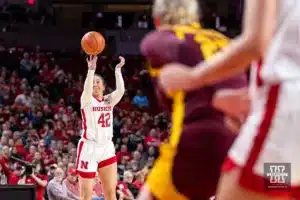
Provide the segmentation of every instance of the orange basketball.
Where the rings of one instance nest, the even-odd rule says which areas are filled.
[[[82,38],[81,42],[81,46],[85,53],[89,55],[95,55],[99,54],[104,50],[105,46],[105,40],[103,36],[99,33],[94,31],[93,31],[86,33]]]

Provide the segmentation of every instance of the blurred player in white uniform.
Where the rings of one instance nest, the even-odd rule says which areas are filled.
[[[103,93],[105,89],[104,81],[101,76],[95,74],[97,62],[97,56],[91,56],[87,59],[88,71],[84,85],[84,89],[81,98],[81,108],[83,132],[82,137],[78,144],[77,155],[76,168],[79,175],[80,193],[80,200],[91,200],[94,178],[97,171],[103,186],[104,194],[106,200],[116,200],[117,170],[117,165],[114,145],[112,141],[113,133],[113,108],[121,99],[125,91],[124,81],[120,70],[125,63],[125,58],[120,57],[120,62],[116,67],[115,71],[116,85],[116,90],[110,94],[104,96]]]
[[[190,90],[214,83],[246,70],[253,60],[260,60],[252,65],[251,85],[249,91],[252,101],[252,108],[239,136],[233,145],[223,166],[222,170],[223,174],[220,180],[216,200],[273,200],[300,199],[300,158],[298,154],[300,150],[300,65],[300,0],[246,0],[246,10],[244,18],[244,28],[242,34],[237,38],[223,51],[207,62],[200,63],[196,69],[179,64],[170,64],[161,71],[160,82],[165,90],[175,90],[179,89]],[[287,163],[291,163],[291,173],[289,173]]]

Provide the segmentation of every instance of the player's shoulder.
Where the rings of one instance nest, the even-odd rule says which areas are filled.
[[[178,61],[178,57],[180,50],[181,52],[181,47],[184,42],[184,41],[178,39],[175,34],[173,30],[156,30],[146,35],[142,42],[140,47],[142,55],[144,55],[153,68],[159,68],[163,65],[167,63],[174,62]]]
[[[169,30],[156,30],[151,32],[147,34],[141,42],[140,47],[141,51],[144,56],[150,56],[159,52],[160,49],[164,49],[164,51],[167,47],[168,49],[173,48],[180,44],[181,42],[176,36],[174,33],[175,32],[171,29]]]
[[[197,33],[196,35],[201,36],[203,36],[210,39],[217,40],[224,40],[228,41],[231,39],[227,37],[227,36],[220,32],[213,29],[200,29]]]
[[[113,101],[112,97],[112,93],[110,93],[108,94],[103,97],[103,101],[104,105],[106,105],[107,106],[112,104],[112,99]]]

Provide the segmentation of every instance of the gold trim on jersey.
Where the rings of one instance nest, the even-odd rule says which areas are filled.
[[[172,125],[170,138],[168,143],[161,145],[160,150],[160,155],[150,173],[147,179],[147,184],[153,194],[157,199],[162,200],[170,199],[171,200],[187,200],[189,198],[178,192],[174,184],[173,185],[172,171],[174,159],[177,150],[177,146],[180,140],[183,124],[185,109],[184,100],[185,96],[184,92],[181,91],[176,93],[173,99],[172,114]]]
[[[147,68],[148,68],[148,71],[151,77],[158,77],[160,73],[160,71],[162,67],[160,68],[153,68],[150,63]]]
[[[168,92],[168,96],[172,98],[173,102],[172,109],[172,121],[171,134],[168,143],[161,145],[160,150],[160,155],[156,162],[147,179],[147,184],[155,197],[160,200],[187,200],[189,198],[178,192],[173,182],[172,175],[172,171],[174,160],[177,150],[178,143],[179,143],[182,131],[184,118],[185,114],[185,94],[182,90],[177,92],[173,93]],[[148,65],[149,72],[152,77],[156,77],[159,75],[161,68],[152,68],[151,65]],[[177,37],[182,40],[184,39],[184,35],[179,31],[174,31]]]

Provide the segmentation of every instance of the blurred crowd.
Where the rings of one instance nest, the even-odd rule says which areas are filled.
[[[0,52],[0,138],[0,184],[36,184],[37,200],[74,199],[79,199],[78,188],[78,180],[75,168],[76,164],[77,143],[81,133],[81,121],[79,101],[83,86],[86,70],[85,57],[81,54],[68,56],[69,60],[62,54],[51,52],[44,52],[38,45],[36,49],[30,50],[22,48],[3,48]],[[123,98],[114,110],[114,141],[118,163],[119,182],[117,192],[119,199],[134,199],[145,180],[147,174],[158,154],[158,146],[165,141],[168,135],[170,126],[167,116],[163,113],[158,112],[150,82],[150,79],[142,61],[136,58],[127,58],[123,74],[125,81],[126,92]],[[106,79],[107,93],[114,90],[114,58],[101,57],[97,71]],[[95,177],[94,199],[102,199],[103,195],[101,187],[101,180]]]

